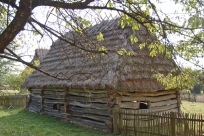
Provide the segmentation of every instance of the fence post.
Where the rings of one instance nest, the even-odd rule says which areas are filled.
[[[174,117],[176,117],[174,112],[171,112],[170,115],[171,131],[171,136],[176,136],[176,120],[175,122],[176,118]]]

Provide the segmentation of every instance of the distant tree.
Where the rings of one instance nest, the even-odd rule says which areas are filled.
[[[204,84],[196,84],[195,87],[194,85],[192,89],[191,87],[191,91],[192,93],[201,94],[201,90],[202,92],[204,88]]]
[[[24,93],[28,91],[27,90],[23,88],[21,88],[21,84],[25,81],[24,80],[35,70],[27,66],[23,71],[19,71],[18,74],[14,73],[11,73],[6,75],[5,78],[6,83],[14,90],[20,90],[20,93]],[[40,63],[40,61],[39,60],[35,60],[34,62],[34,66],[38,66]]]

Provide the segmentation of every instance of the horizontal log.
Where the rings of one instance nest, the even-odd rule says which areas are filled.
[[[68,92],[78,92],[82,93],[95,94],[106,94],[107,92],[107,90],[101,89],[97,89],[93,90],[89,89],[77,88],[73,88]]]
[[[155,107],[150,110],[152,111],[161,112],[166,111],[177,108],[177,104],[173,104],[171,105],[160,107]]]
[[[43,97],[46,99],[52,99],[59,100],[63,100],[64,98],[64,96],[52,95],[44,95]]]
[[[107,94],[91,94],[87,93],[73,92],[68,92],[68,94],[78,96],[86,97],[90,98],[88,97],[93,98],[107,98]]]
[[[163,101],[152,103],[151,104],[151,108],[163,106],[167,105],[176,104],[177,102],[177,100],[165,100],[167,101]]]
[[[139,97],[141,96],[137,97],[139,96],[131,97],[133,96],[129,97],[118,97],[115,99],[119,99],[121,101],[147,101],[156,102],[160,101],[167,100],[174,98],[176,98],[176,94],[172,94],[168,95],[155,97]]]
[[[122,102],[117,106],[120,108],[128,108],[135,109],[139,109],[139,107],[140,103],[138,102]]]
[[[165,91],[154,92],[144,93],[133,93],[125,91],[120,91],[116,92],[118,93],[122,96],[126,95],[127,96],[133,96],[131,97],[140,96],[144,96],[149,97],[147,96],[151,97],[156,96],[160,96],[172,94],[176,94],[176,90],[167,90]]]
[[[31,97],[39,98],[43,97],[41,95],[33,94],[31,94]]]
[[[43,97],[64,97],[64,94],[60,93],[55,93],[51,94],[44,94]]]
[[[32,111],[40,112],[41,109],[39,108],[34,107],[30,106],[27,108]]]
[[[97,115],[91,114],[85,114],[87,113],[82,114],[79,112],[71,112],[72,116],[75,117],[83,118],[90,119],[96,121],[104,122],[109,121],[110,121],[111,118],[110,117]]]
[[[54,95],[52,94],[58,95],[62,95],[62,97],[65,93],[65,91],[59,91],[61,92],[57,91],[44,91],[44,93],[43,91],[44,95]]]
[[[56,99],[58,100],[54,99],[46,99],[45,98],[44,103],[63,103],[63,100],[61,99]]]
[[[99,115],[110,116],[109,112],[108,111],[100,110],[89,108],[83,108],[72,106],[69,107],[70,111],[74,112],[75,111],[76,111],[82,114],[88,113],[91,114],[95,114]]]
[[[90,102],[93,103],[91,102],[96,103],[107,103],[108,99],[107,101],[107,98],[88,98],[86,97],[74,96],[75,95],[71,96],[68,98],[70,101],[78,101],[86,103],[86,102]]]
[[[87,86],[85,87],[77,86],[79,87],[76,86],[71,88],[72,89],[81,89],[94,90],[104,90],[105,88],[106,87],[97,86],[91,87]]]
[[[85,104],[87,103],[83,103],[75,101],[69,101],[69,105],[82,107],[87,108],[92,108],[102,110],[108,110],[109,108],[108,109],[107,104],[103,104],[89,103]]]
[[[58,113],[48,112],[50,111],[46,111],[44,112],[50,115],[55,116],[61,118],[67,118],[68,115],[65,113],[64,114],[60,113],[56,114]]]
[[[75,117],[71,117],[71,120],[74,121],[75,124],[75,122],[81,124],[82,123],[86,125],[90,125],[96,127],[102,128],[106,128],[106,127],[105,123],[101,122],[99,122],[91,120],[81,118]]]
[[[63,92],[67,90],[64,88],[45,88],[42,90],[47,91],[52,91]]]

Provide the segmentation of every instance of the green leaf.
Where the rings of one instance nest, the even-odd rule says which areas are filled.
[[[103,41],[104,40],[103,35],[100,31],[99,34],[97,36],[97,40],[99,41]]]

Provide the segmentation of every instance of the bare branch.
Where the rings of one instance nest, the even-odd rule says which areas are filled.
[[[9,25],[3,32],[0,36],[0,53],[3,53],[4,51],[4,50],[16,36],[24,27],[27,22],[27,21],[31,14],[32,6],[31,8],[32,1],[28,0],[21,0],[20,3],[19,9],[16,14],[15,18],[13,20]]]
[[[87,7],[90,3],[94,1],[95,0],[87,0],[84,2],[83,2],[67,3],[63,2],[48,0],[33,0],[34,7],[35,6],[47,6],[59,8],[72,9],[83,9],[87,8]]]

